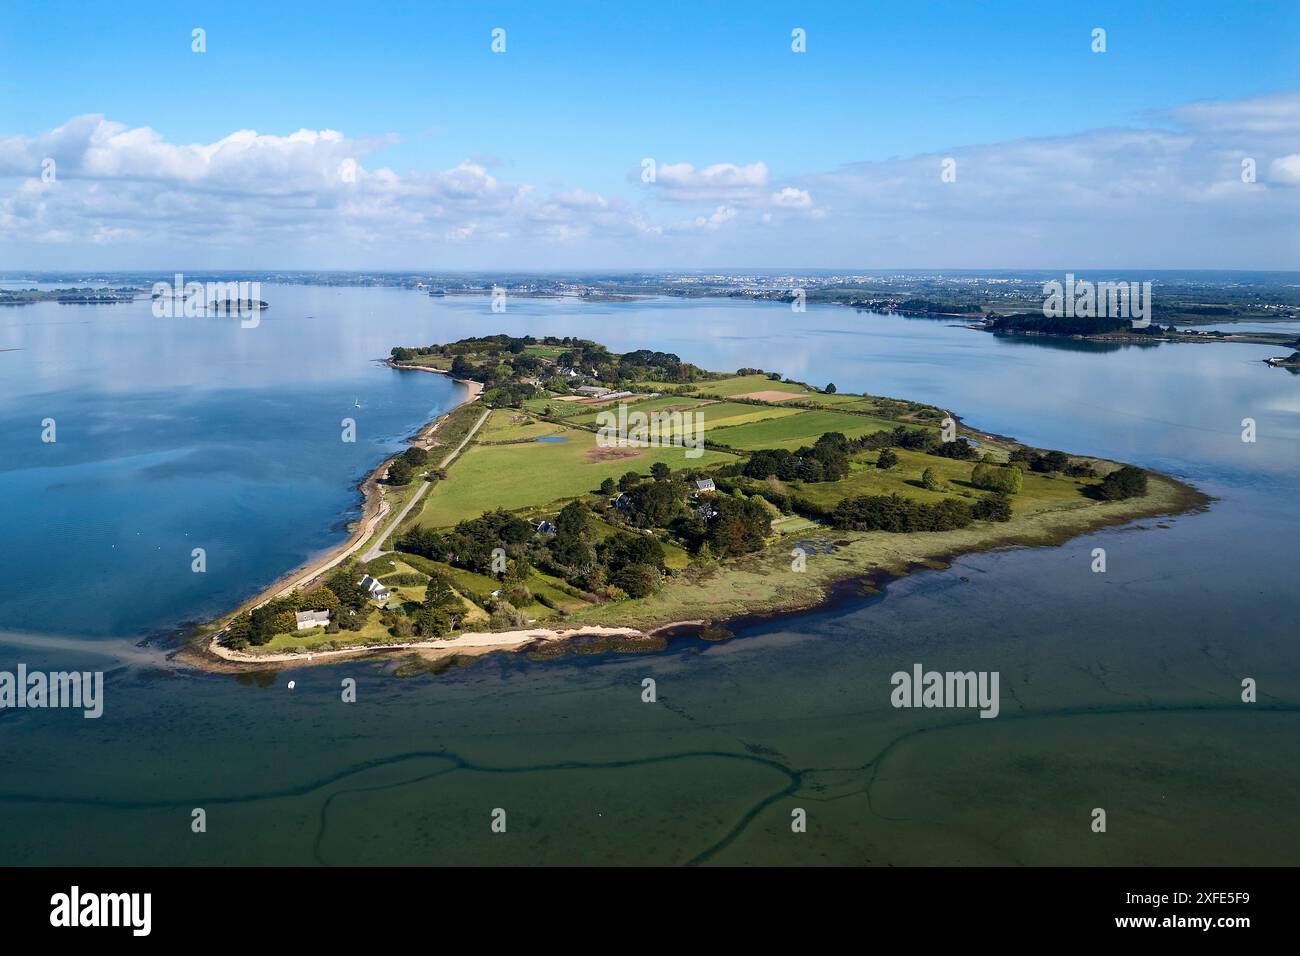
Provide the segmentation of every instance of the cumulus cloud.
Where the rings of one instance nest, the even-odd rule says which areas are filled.
[[[1300,154],[1290,154],[1274,159],[1270,164],[1270,180],[1280,183],[1294,185],[1300,184]]]
[[[1300,241],[1294,224],[1300,214],[1300,191],[1270,187],[1300,180],[1300,157],[1294,154],[1300,135],[1300,92],[1230,102],[1196,104],[1160,115],[1163,127],[1096,129],[1072,135],[975,145],[887,161],[859,163],[794,179],[790,188],[809,190],[825,208],[812,224],[825,245],[859,249],[859,263],[893,265],[923,262],[934,266],[1084,266],[1300,268]],[[1244,159],[1253,159],[1260,172],[1257,183],[1242,179]],[[954,159],[955,180],[942,175],[946,158]]]
[[[690,163],[666,163],[658,166],[655,183],[666,200],[681,202],[710,202],[751,200],[759,196],[768,183],[769,171],[765,164],[760,161],[744,166],[728,163],[710,165],[698,170]]]
[[[771,195],[771,201],[774,205],[789,208],[805,209],[811,207],[812,203],[811,195],[805,190],[790,187],[786,187]]]
[[[208,143],[175,144],[148,127],[131,128],[99,116],[80,116],[41,134],[0,136],[0,249],[9,261],[29,247],[67,248],[57,265],[96,265],[98,249],[136,250],[135,264],[159,262],[159,255],[219,246],[256,254],[269,267],[290,249],[322,267],[361,264],[368,249],[395,267],[466,249],[464,264],[581,266],[616,260],[632,266],[706,259],[815,267],[1180,267],[1295,268],[1300,260],[1300,188],[1300,92],[1231,101],[1195,103],[1149,116],[1145,126],[1088,130],[1072,135],[984,144],[775,178],[765,162],[659,163],[653,182],[642,182],[639,169],[625,190],[608,193],[579,182],[540,187],[511,165],[470,158],[445,168],[395,171],[375,161],[376,152],[397,138],[355,139],[335,130],[302,130],[282,136],[239,129]],[[1257,182],[1241,176],[1245,159],[1258,170]],[[45,159],[55,160],[53,181],[41,178]],[[941,176],[947,158],[954,160],[955,179]],[[489,246],[495,251],[474,261],[470,252]]]

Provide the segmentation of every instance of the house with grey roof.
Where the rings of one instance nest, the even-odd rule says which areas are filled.
[[[386,602],[391,598],[391,593],[389,589],[371,575],[367,574],[361,580],[359,584],[367,590],[371,599],[382,602]]]
[[[296,625],[298,630],[303,630],[315,627],[323,627],[329,624],[330,616],[328,610],[320,610],[318,611],[304,611],[295,613]]]

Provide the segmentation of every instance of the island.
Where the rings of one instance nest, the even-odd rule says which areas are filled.
[[[813,608],[837,593],[879,590],[893,576],[946,565],[958,554],[1004,547],[1052,545],[1101,527],[1204,508],[1208,498],[1171,477],[1091,456],[1033,447],[970,427],[946,410],[909,400],[839,391],[833,383],[811,384],[753,367],[726,373],[704,370],[669,353],[644,349],[618,354],[588,339],[497,334],[426,346],[395,347],[386,363],[398,374],[429,373],[451,376],[466,386],[466,401],[421,430],[407,450],[383,463],[362,486],[367,509],[348,542],[204,629],[198,658],[209,666],[246,666],[334,660],[343,655],[401,652],[426,667],[500,650],[524,650],[536,656],[661,647],[675,634],[727,639],[736,620]]]
[[[1096,343],[1154,345],[1163,342],[1222,342],[1300,347],[1300,339],[1292,332],[1227,332],[1216,330],[1179,329],[1173,325],[1163,327],[1158,323],[1135,327],[1130,320],[1123,318],[1093,317],[1050,317],[1040,313],[1016,313],[988,317],[967,327],[999,335],[1038,336],[1050,338],[1068,338]]]
[[[0,306],[19,306],[51,301],[61,304],[89,305],[129,303],[137,297],[137,290],[132,287],[108,288],[75,287],[40,290],[33,288],[10,290],[0,289]]]
[[[1289,356],[1277,356],[1268,358],[1264,360],[1270,367],[1280,367],[1286,369],[1294,374],[1300,373],[1300,351],[1296,351]],[[1300,345],[1300,341],[1295,344]]]

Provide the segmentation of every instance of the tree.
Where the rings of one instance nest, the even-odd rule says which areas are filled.
[[[415,617],[415,630],[422,636],[443,636],[458,627],[464,611],[464,604],[454,591],[449,580],[444,574],[435,571],[430,577],[423,602]]]
[[[416,468],[426,464],[429,458],[429,454],[426,449],[416,446],[411,446],[403,452],[402,457],[412,468]]]
[[[656,462],[651,467],[651,476],[656,481],[664,481],[671,475],[671,469],[665,462]]]
[[[943,483],[939,477],[932,468],[926,468],[923,473],[921,479],[923,487],[929,491],[938,492],[943,491],[944,487]]]
[[[1029,463],[1031,470],[1037,472],[1064,472],[1069,465],[1069,457],[1059,451],[1049,451],[1043,454],[1033,457]]]
[[[880,451],[876,464],[877,468],[882,469],[887,469],[891,468],[897,464],[899,459],[897,454],[890,448],[885,448]]]
[[[869,531],[879,530],[896,533],[950,530],[967,526],[973,519],[972,508],[961,499],[947,498],[934,504],[915,501],[896,494],[885,496],[865,496],[841,500],[830,515],[832,526],[848,530]]]
[[[665,567],[665,554],[661,544],[654,536],[637,534],[618,533],[601,544],[601,553],[604,563],[612,570],[616,571],[627,566],[637,564],[646,565],[659,570]]]
[[[971,460],[979,457],[977,450],[963,437],[950,442],[942,442],[928,453],[932,455],[959,460]]]
[[[303,597],[304,607],[311,610],[322,610],[329,611],[333,617],[338,611],[341,605],[338,596],[327,586],[322,586]]]
[[[685,487],[680,481],[668,480],[642,483],[635,486],[627,493],[631,499],[629,513],[634,523],[641,527],[652,527],[667,526],[680,511],[685,495]]]
[[[512,584],[521,584],[527,580],[533,569],[531,564],[526,557],[519,557],[509,561],[502,580]]]
[[[413,473],[410,463],[403,457],[398,457],[390,466],[388,472],[388,478],[390,482],[395,485],[406,485],[411,481]]]
[[[636,471],[628,471],[618,480],[618,488],[622,491],[627,491],[641,482],[641,477]]]
[[[691,567],[695,570],[701,573],[707,573],[715,570],[717,566],[717,562],[712,550],[707,541],[703,541],[700,545],[691,562]]]
[[[986,520],[1004,522],[1011,520],[1012,516],[1012,506],[1010,498],[1004,494],[995,492],[983,496],[971,506],[972,517],[978,520]]]
[[[1145,495],[1147,491],[1147,472],[1128,464],[1107,475],[1097,488],[1101,497],[1107,500],[1120,500]]]
[[[837,390],[834,383],[829,383],[824,390],[826,394],[835,394]]]
[[[362,572],[353,566],[347,566],[334,570],[324,583],[337,597],[342,608],[359,611],[368,607],[369,593],[359,583],[363,576]]]
[[[555,520],[556,532],[550,543],[550,553],[553,560],[572,575],[580,574],[590,569],[595,563],[595,551],[593,545],[593,524],[590,509],[580,501],[574,501],[562,508]]]
[[[970,481],[977,487],[1010,495],[1019,493],[1023,484],[1023,475],[1019,468],[978,463],[973,468]]]
[[[613,495],[617,488],[616,483],[613,478],[607,478],[602,481],[599,489],[601,494],[606,496]]]
[[[504,630],[524,626],[527,622],[525,616],[507,601],[502,600],[497,602],[491,614],[490,625],[494,630]]]
[[[725,557],[757,551],[762,548],[771,529],[771,520],[768,512],[758,500],[721,496],[716,496],[712,503],[718,514],[708,524],[707,541],[716,556]]]
[[[246,613],[238,616],[231,621],[222,640],[225,646],[235,650],[242,650],[248,647],[250,642],[249,638],[251,627],[250,616]]]
[[[658,569],[648,564],[628,564],[613,574],[610,579],[611,583],[627,593],[629,597],[636,598],[644,597],[652,593],[659,587],[661,575]]]

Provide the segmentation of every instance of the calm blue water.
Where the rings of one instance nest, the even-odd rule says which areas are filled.
[[[1293,863],[1300,846],[1293,794],[1300,785],[1300,655],[1295,648],[1294,601],[1300,494],[1300,378],[1261,365],[1271,347],[1198,345],[1098,349],[994,337],[933,321],[731,302],[594,303],[511,300],[506,315],[491,315],[487,299],[434,298],[393,290],[266,287],[263,327],[244,331],[209,320],[152,320],[147,303],[106,308],[41,305],[0,314],[0,355],[0,486],[6,547],[0,555],[0,666],[108,668],[106,713],[98,722],[65,712],[0,712],[7,771],[0,785],[0,860],[57,863],[980,863]],[[335,542],[357,505],[356,480],[455,395],[439,376],[402,375],[372,364],[394,344],[420,344],[497,331],[587,335],[620,350],[654,346],[710,368],[764,367],[816,383],[935,402],[980,427],[1040,445],[1128,460],[1174,473],[1217,497],[1210,512],[1100,532],[1055,548],[981,554],[892,584],[883,598],[852,598],[820,612],[745,627],[733,642],[680,641],[657,655],[600,655],[540,663],[502,654],[441,675],[396,680],[385,661],[300,669],[259,680],[195,673],[136,643],[140,634],[214,612]],[[888,707],[889,673],[914,663],[1003,673],[1003,716],[992,721]],[[492,838],[486,816],[498,805],[511,811],[510,837]],[[810,833],[790,841],[790,808],[809,808]],[[1109,808],[1112,832],[1094,840],[1086,812]],[[338,442],[338,419],[356,412],[358,443]],[[189,810],[208,807],[209,834],[190,834]],[[191,546],[208,547],[208,574],[189,572]],[[1242,677],[1259,681],[1259,705],[1240,704]],[[339,702],[341,678],[358,679],[358,704]],[[659,704],[640,703],[642,677],[658,680]],[[58,419],[57,445],[39,443],[43,417]],[[1093,547],[1108,549],[1107,574],[1088,571]],[[1241,442],[1241,420],[1255,419],[1258,441]]]
[[[436,375],[398,375],[373,361],[386,355],[395,326],[379,326],[363,311],[352,324],[328,318],[341,301],[338,292],[300,287],[284,291],[260,327],[249,329],[219,319],[155,319],[147,299],[130,305],[95,307],[45,303],[0,312],[0,350],[0,375],[5,399],[0,408],[0,482],[8,500],[23,503],[6,517],[4,554],[0,558],[0,620],[7,628],[94,636],[131,635],[217,614],[340,539],[346,523],[360,515],[359,481],[419,426],[454,403],[461,388]],[[207,572],[192,572],[194,548],[206,550]],[[356,442],[343,442],[343,419],[356,420]],[[45,419],[55,420],[55,443],[41,441]]]

